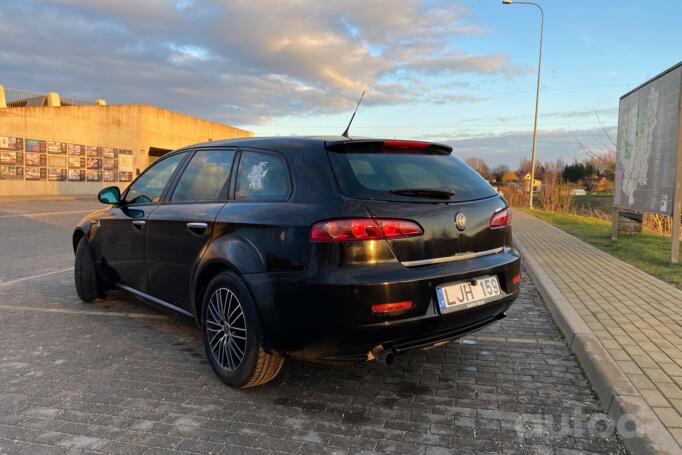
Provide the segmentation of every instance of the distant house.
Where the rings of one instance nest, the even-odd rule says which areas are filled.
[[[585,188],[588,192],[599,193],[609,191],[612,187],[612,183],[605,177],[587,177],[582,180],[582,182]]]
[[[522,179],[524,183],[524,187],[528,188],[531,177],[531,173],[525,173],[525,175],[523,175]],[[533,184],[533,191],[537,191],[541,188],[542,184],[542,181],[538,179],[534,179]]]
[[[516,172],[514,171],[506,171],[500,176],[501,183],[505,184],[518,181],[518,176]]]

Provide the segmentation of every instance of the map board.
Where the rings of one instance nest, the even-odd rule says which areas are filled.
[[[682,87],[682,62],[620,98],[618,125],[614,202],[614,206],[619,208],[671,216],[673,212],[673,199],[677,177],[679,132],[680,124],[680,91]]]

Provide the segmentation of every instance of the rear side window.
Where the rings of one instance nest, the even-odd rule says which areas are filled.
[[[454,156],[441,151],[421,150],[386,150],[379,147],[374,150],[363,147],[357,152],[347,148],[341,152],[329,151],[330,159],[341,190],[345,195],[356,198],[420,202],[430,197],[409,197],[391,192],[398,190],[423,189],[450,189],[454,194],[445,200],[452,202],[458,202],[486,198],[496,194],[492,186],[475,171]],[[442,202],[444,198],[436,198]]]
[[[230,174],[235,154],[235,150],[200,150],[194,155],[181,176],[171,198],[171,202],[208,201],[218,200]]]
[[[235,193],[235,199],[240,200],[285,200],[289,197],[290,185],[286,161],[281,157],[273,154],[248,151],[244,151],[241,156],[238,169]]]

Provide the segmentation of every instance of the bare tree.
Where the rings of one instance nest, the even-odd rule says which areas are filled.
[[[578,145],[581,151],[590,157],[584,162],[591,164],[599,176],[603,176],[612,181],[615,177],[616,151],[612,146],[603,144],[597,148],[591,148],[578,141]]]
[[[489,167],[486,162],[482,159],[477,157],[471,157],[466,159],[465,163],[478,172],[481,176],[487,180],[491,179],[491,172]]]
[[[591,164],[599,176],[605,176],[608,180],[613,181],[615,174],[616,146],[616,142],[609,132],[599,116],[596,110],[592,109],[596,118],[604,135],[609,142],[601,142],[600,146],[593,147],[589,147],[580,141],[576,139],[579,148],[583,153],[589,157],[586,162]]]
[[[528,173],[530,173],[532,165],[532,164],[531,160],[524,158],[521,161],[518,169],[522,176]],[[538,166],[538,163],[536,163],[536,170]]]

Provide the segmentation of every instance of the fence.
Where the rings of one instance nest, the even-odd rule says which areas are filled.
[[[28,90],[5,88],[5,97],[7,107],[39,107],[47,105],[48,94]],[[71,97],[60,97],[60,106],[84,106],[97,105],[97,101],[93,100],[88,100]]]
[[[61,106],[84,106],[97,105],[97,100],[90,100],[80,99],[69,97],[61,97]]]
[[[33,107],[46,105],[47,94],[25,90],[5,88],[6,107]]]

